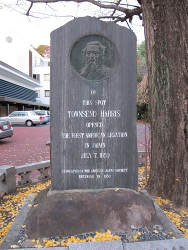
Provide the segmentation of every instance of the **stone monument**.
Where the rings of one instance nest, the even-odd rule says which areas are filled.
[[[124,27],[119,26],[113,23],[103,22],[91,17],[85,17],[74,20],[52,32],[51,37],[51,123],[52,189],[57,190],[80,189],[91,189],[112,188],[116,187],[137,189],[137,155],[136,132],[136,38],[133,32]]]
[[[97,231],[104,232],[107,228],[113,232],[124,232],[130,230],[132,224],[137,227],[146,226],[151,229],[154,224],[159,224],[153,201],[141,193],[137,193],[137,154],[136,131],[136,39],[134,34],[130,31],[113,23],[106,23],[90,17],[76,19],[52,32],[51,37],[51,149],[52,171],[52,188],[47,195],[38,196],[38,206],[32,209],[26,221],[27,237],[34,238],[75,235]]]

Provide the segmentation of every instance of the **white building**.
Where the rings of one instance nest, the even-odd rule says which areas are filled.
[[[49,95],[50,97],[50,75],[49,58],[44,58],[25,40],[24,36],[19,34],[12,31],[8,31],[1,29],[0,34],[0,60],[10,66],[32,77],[40,82],[40,84],[36,91],[38,95],[37,102],[43,103],[49,105],[50,100]]]
[[[38,109],[48,109],[49,106],[41,103],[36,102],[37,93],[36,95],[36,89],[40,87],[40,83],[38,82],[34,79],[29,76],[5,63],[0,61],[0,117],[6,116],[10,114],[12,112],[16,110],[32,110],[37,108]]]
[[[32,67],[33,71],[32,74],[33,78],[39,81],[41,85],[41,87],[37,89],[37,92],[38,96],[37,101],[39,101],[45,104],[49,105],[50,103],[50,65],[50,60],[51,59],[42,57],[35,49],[33,52],[32,50]]]

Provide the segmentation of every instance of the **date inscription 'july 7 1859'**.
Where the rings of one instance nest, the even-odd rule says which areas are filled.
[[[136,156],[136,46],[136,41],[134,35],[125,29],[114,24],[107,24],[92,18],[81,18],[74,22],[68,24],[53,32],[51,38],[52,43],[51,48],[52,55],[51,66],[52,64],[51,104],[52,112],[60,111],[57,117],[52,116],[51,127],[52,155],[53,172],[52,187],[54,189],[94,188],[123,187],[136,188],[137,183]],[[75,31],[69,33],[69,29]],[[125,51],[120,51],[124,47]]]

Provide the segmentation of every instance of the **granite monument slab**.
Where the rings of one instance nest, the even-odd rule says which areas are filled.
[[[52,190],[83,189],[111,188],[116,187],[137,189],[137,155],[136,132],[136,38],[133,32],[124,27],[111,23],[103,22],[95,18],[87,17],[76,19],[68,23],[51,33],[51,135],[52,185]]]

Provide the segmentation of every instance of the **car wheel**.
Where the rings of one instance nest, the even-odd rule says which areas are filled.
[[[31,120],[27,120],[29,121],[26,121],[26,125],[27,127],[31,127],[33,124]]]

